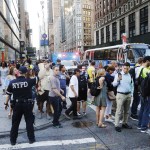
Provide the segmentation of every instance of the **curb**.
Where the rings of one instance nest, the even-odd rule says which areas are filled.
[[[53,126],[52,122],[51,122],[38,126],[34,127],[34,131],[38,131],[46,129]],[[6,131],[4,132],[0,132],[0,139],[3,138],[11,136],[10,135],[10,131]],[[27,132],[26,129],[20,129],[18,132],[18,134],[21,134]],[[61,117],[60,120],[61,121],[65,120],[66,118],[65,117]]]

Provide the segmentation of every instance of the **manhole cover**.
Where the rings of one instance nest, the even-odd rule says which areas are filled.
[[[73,127],[80,128],[84,128],[92,126],[94,124],[92,122],[82,121],[83,122],[80,121],[78,122],[76,122],[72,123]]]

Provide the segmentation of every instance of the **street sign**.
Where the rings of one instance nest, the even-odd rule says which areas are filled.
[[[44,33],[42,36],[43,39],[46,39],[47,38],[47,34]]]

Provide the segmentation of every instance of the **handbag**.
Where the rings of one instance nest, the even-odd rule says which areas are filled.
[[[108,98],[111,102],[112,101],[116,100],[116,95],[115,97],[114,91],[108,91],[107,96],[108,94]]]

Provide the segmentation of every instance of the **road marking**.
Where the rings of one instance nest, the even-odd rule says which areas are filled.
[[[85,138],[83,139],[78,139],[68,140],[52,141],[46,141],[36,142],[32,144],[26,143],[20,144],[14,145],[16,146],[11,146],[10,144],[0,145],[0,150],[20,149],[31,148],[39,147],[54,146],[69,145],[83,144],[88,143],[94,143],[97,141],[93,138]]]
[[[96,106],[92,105],[89,105],[89,107],[93,109],[95,112],[96,110]]]

